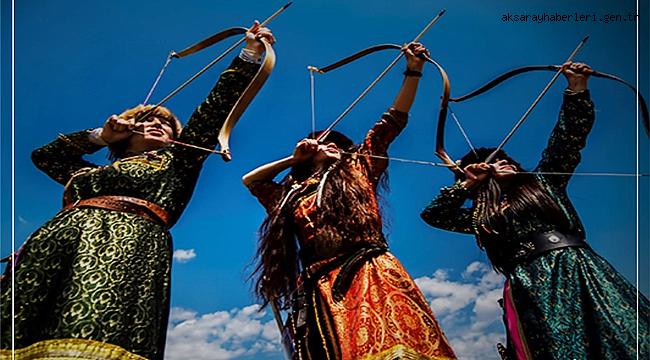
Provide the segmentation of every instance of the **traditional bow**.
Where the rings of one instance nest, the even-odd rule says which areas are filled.
[[[495,87],[499,84],[517,75],[532,71],[554,71],[555,75],[548,83],[532,104],[497,148],[486,160],[488,162],[492,160],[498,150],[500,150],[520,126],[562,72],[562,66],[554,65],[547,65],[545,66],[527,66],[514,69],[503,74],[475,90],[465,95],[447,99],[446,103],[443,97],[441,104],[438,122],[436,141],[436,155],[447,164],[450,165],[450,169],[457,173],[462,171],[457,164],[446,151],[444,145],[444,136],[448,102],[459,102],[464,101],[482,94]],[[623,84],[632,90],[636,93],[638,92],[634,86],[628,82],[616,76],[601,72],[594,71],[591,76],[610,79]],[[648,123],[648,109],[643,97],[639,94],[638,99],[639,105],[642,115],[643,124],[647,133],[650,133],[650,127]],[[567,61],[572,61],[573,58],[582,47],[589,37],[585,37],[578,45]]]
[[[343,66],[356,60],[373,53],[385,50],[403,50],[403,46],[392,44],[381,44],[367,48],[345,58],[323,68],[317,68],[310,65],[309,70],[313,72],[317,72],[322,74]],[[451,85],[447,73],[441,65],[427,54],[421,56],[428,62],[435,66],[442,80],[442,93],[441,97],[438,117],[443,120],[439,120],[438,124],[444,126],[444,119],[446,118],[448,105],[450,98]],[[336,120],[321,134],[328,132],[341,121],[342,117],[349,112],[354,105],[369,91],[384,74],[383,72]],[[457,165],[450,159],[443,164],[426,161],[414,160],[395,158],[391,158],[392,160],[437,166],[443,166],[457,169]],[[319,139],[322,139],[322,135]]]
[[[395,44],[382,44],[367,48],[332,64],[322,68],[311,66],[307,68],[312,72],[323,74],[352,62],[373,53],[384,50],[391,49],[401,50],[399,54],[362,92],[317,138],[319,141],[325,138],[333,129],[352,109],[362,98],[366,96],[373,87],[391,70],[404,55],[403,47]],[[413,40],[413,42],[417,42],[439,19],[447,11],[443,9],[433,18]],[[435,64],[439,70],[443,69],[429,57],[425,56],[426,60]]]
[[[230,161],[232,157],[229,145],[229,138],[233,128],[245,110],[268,78],[274,67],[276,58],[273,47],[262,37],[259,41],[264,45],[265,51],[264,59],[258,71],[249,85],[240,96],[228,115],[218,135],[219,151],[206,150],[221,154],[224,161]],[[146,98],[144,102],[147,102],[156,87],[172,58],[182,58],[198,52],[228,38],[246,33],[249,29],[242,27],[233,27],[217,33],[179,52],[171,51],[167,59]],[[245,35],[234,44],[171,92],[161,100],[151,109],[140,116],[137,120],[143,119],[150,115],[155,109],[165,103],[201,75],[239,46],[246,40]],[[282,7],[261,23],[260,27],[265,26],[293,3],[289,2]],[[186,145],[196,147],[190,144]]]

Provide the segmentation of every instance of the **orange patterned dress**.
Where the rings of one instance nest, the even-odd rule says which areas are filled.
[[[421,292],[401,264],[387,249],[380,227],[376,231],[380,240],[364,241],[352,248],[343,244],[319,239],[319,229],[321,225],[316,223],[316,214],[318,210],[316,185],[321,181],[321,173],[300,184],[304,191],[297,198],[282,206],[292,206],[293,223],[300,248],[300,258],[303,270],[298,282],[305,287],[299,296],[305,307],[305,330],[297,332],[300,338],[294,340],[294,359],[339,359],[343,360],[366,359],[456,359],[455,355]],[[371,182],[375,191],[380,178],[387,166],[386,160],[369,156],[385,156],[389,144],[399,134],[406,124],[407,114],[390,109],[372,128],[350,162],[358,174],[357,180]],[[254,182],[249,189],[269,211],[283,202],[289,190],[287,185],[270,182]],[[371,211],[380,214],[376,196],[372,200]],[[294,303],[294,315],[289,317],[295,320],[297,310]]]

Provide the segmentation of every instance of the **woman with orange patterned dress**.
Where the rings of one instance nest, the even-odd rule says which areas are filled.
[[[407,67],[403,84],[392,106],[370,130],[361,144],[357,145],[341,133],[330,131],[321,142],[316,141],[319,132],[298,143],[292,156],[262,166],[245,175],[242,181],[267,210],[268,215],[261,227],[258,261],[254,274],[256,294],[267,304],[271,302],[285,309],[291,309],[287,328],[291,329],[291,349],[294,359],[385,359],[402,358],[425,359],[455,359],[455,355],[421,292],[401,264],[389,251],[382,230],[382,224],[377,195],[387,168],[386,152],[389,145],[406,125],[408,112],[414,99],[424,62],[416,55],[427,51],[421,44],[411,43],[405,48]],[[272,181],[279,173],[290,168],[290,174],[278,183]]]

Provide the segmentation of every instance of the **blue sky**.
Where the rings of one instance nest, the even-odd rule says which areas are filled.
[[[208,159],[189,207],[172,232],[178,257],[173,266],[172,293],[173,321],[170,326],[169,359],[183,353],[185,346],[204,351],[204,358],[279,358],[270,316],[257,316],[246,279],[255,250],[257,229],[265,213],[241,184],[241,175],[262,163],[285,156],[310,129],[309,79],[306,65],[323,66],[371,44],[408,42],[442,7],[448,12],[421,40],[450,75],[453,96],[467,92],[506,70],[526,64],[561,64],[585,34],[592,37],[576,59],[589,63],[594,69],[618,75],[634,83],[636,70],[635,27],[633,22],[514,23],[501,21],[502,14],[583,13],[597,16],[634,13],[634,1],[490,1],[407,1],[298,1],[270,25],[279,41],[275,47],[278,59],[274,73],[236,127],[230,142],[235,159],[227,165],[217,156]],[[142,101],[170,48],[178,50],[228,26],[247,26],[255,19],[263,19],[281,6],[281,2],[184,1],[58,1],[18,2],[15,9],[15,237],[17,246],[60,208],[62,188],[37,170],[29,160],[30,152],[63,133],[100,126],[107,117]],[[419,211],[453,178],[446,169],[394,162],[389,166],[391,192],[387,195],[385,209],[390,247],[422,288],[459,353],[468,360],[486,351],[492,355],[494,342],[502,333],[494,301],[499,295],[499,280],[485,265],[486,257],[476,246],[473,238],[430,228],[419,219]],[[568,189],[587,229],[589,243],[627,278],[635,283],[635,178],[575,176]],[[611,81],[592,79],[590,85],[598,116],[578,172],[635,172],[636,142],[635,98],[629,90]],[[475,146],[492,146],[499,142],[551,77],[551,72],[523,75],[474,100],[453,106]],[[395,55],[389,52],[377,54],[316,79],[317,127],[326,127]],[[408,125],[389,153],[396,157],[434,161],[435,120],[441,85],[435,68],[427,67]],[[505,149],[529,168],[535,165],[557,116],[565,81],[561,77]],[[9,182],[10,161],[8,96],[9,4],[2,2],[2,254],[10,251]],[[392,101],[402,80],[402,62],[336,128],[358,141]],[[182,120],[186,120],[229,62],[221,62],[167,104]],[[172,63],[153,98],[159,99],[224,49],[225,44]],[[640,178],[640,290],[648,295],[648,177]],[[648,4],[641,8],[640,69],[648,69]],[[468,150],[459,132],[449,123],[446,148],[458,158]],[[641,172],[648,173],[648,139],[640,136]],[[647,71],[640,74],[641,92],[649,97]],[[105,164],[104,152],[90,158]]]

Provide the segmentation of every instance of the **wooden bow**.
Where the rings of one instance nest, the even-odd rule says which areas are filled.
[[[249,85],[242,93],[228,115],[220,131],[218,138],[220,153],[224,161],[228,161],[232,159],[229,143],[230,135],[235,125],[245,110],[266,81],[275,66],[276,57],[273,47],[262,37],[259,41],[264,45],[265,55],[260,68]],[[149,94],[153,92],[171,58],[182,58],[203,50],[219,42],[234,36],[246,34],[249,29],[242,27],[234,27],[219,32],[188,47],[179,52],[171,51],[167,61],[155,82]],[[244,36],[226,50],[162,99],[151,109],[140,116],[137,120],[143,119],[150,115],[155,109],[162,105],[235,49],[245,42],[246,37]],[[260,24],[260,28],[265,26],[293,3],[289,2]]]
[[[400,161],[447,167],[455,171],[463,172],[450,157],[446,153],[444,149],[444,128],[450,97],[451,85],[447,74],[443,67],[436,61],[426,54],[421,54],[424,60],[434,65],[440,75],[443,86],[438,115],[438,134],[436,152],[444,162],[443,164],[438,164],[426,161],[392,158],[392,159]],[[323,74],[345,65],[373,53],[385,50],[403,50],[403,46],[392,44],[382,44],[369,47],[323,68],[309,67],[309,71],[317,72]],[[340,116],[324,132],[332,129],[340,120]],[[355,101],[352,106],[357,102]]]
[[[332,64],[322,68],[310,66],[308,68],[310,71],[322,74],[340,67],[373,53],[384,50],[391,49],[401,50],[399,54],[362,92],[316,139],[319,141],[325,138],[333,129],[352,109],[362,98],[366,96],[373,87],[391,70],[404,55],[403,47],[395,44],[382,44],[367,48]],[[413,40],[413,42],[417,42],[440,18],[447,11],[443,9],[433,18]]]
[[[501,83],[511,78],[524,73],[535,71],[551,71],[556,72],[561,69],[561,65],[533,65],[531,66],[525,66],[513,69],[495,78],[479,88],[461,96],[448,99],[452,102],[461,102],[482,94],[495,87]],[[642,117],[642,123],[647,134],[650,134],[650,118],[647,105],[644,98],[637,90],[635,86],[623,79],[617,76],[602,72],[595,71],[589,75],[591,76],[613,80],[622,84],[629,88],[636,94],[638,93],[638,102]]]
[[[543,66],[527,66],[514,69],[501,75],[475,90],[465,95],[448,99],[448,101],[455,102],[459,102],[464,101],[482,94],[495,87],[499,84],[517,75],[532,71],[552,71],[556,73],[552,79],[502,142],[496,150],[500,149],[514,133],[546,92],[554,81],[562,73],[562,66],[554,65],[547,65]],[[438,123],[436,142],[436,153],[446,164],[453,165],[457,164],[445,150],[444,145],[444,137],[446,118],[446,104],[441,104],[441,108]],[[646,132],[650,134],[650,127],[648,123],[649,116],[647,106],[643,97],[639,94],[638,102],[642,115],[642,119]],[[591,75],[595,77],[611,79],[623,84],[632,90],[637,93],[636,88],[628,82],[616,76],[600,72],[594,71]],[[567,61],[571,61],[584,44],[588,37],[585,37],[571,55]],[[457,166],[450,166],[451,171],[458,173],[463,171]],[[495,152],[485,161],[490,161],[496,152]]]

